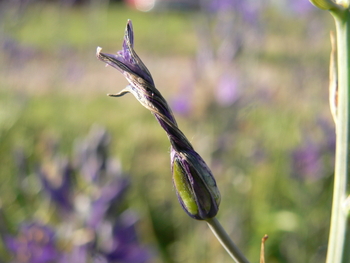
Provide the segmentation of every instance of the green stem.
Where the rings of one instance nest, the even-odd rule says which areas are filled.
[[[337,115],[335,120],[336,128],[336,153],[333,196],[331,223],[328,245],[327,258],[327,263],[349,263],[350,251],[348,223],[348,211],[345,207],[345,203],[347,196],[349,177],[349,163],[350,159],[349,150],[349,130],[349,112],[350,64],[350,12],[346,9],[342,10],[330,11],[334,17],[336,26],[337,36],[337,43],[338,79],[338,98]]]
[[[207,219],[206,221],[212,231],[221,244],[226,250],[236,263],[249,263],[249,262],[245,257],[243,254],[230,238],[218,220],[214,217],[215,218]]]

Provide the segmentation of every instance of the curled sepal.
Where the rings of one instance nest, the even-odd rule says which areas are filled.
[[[134,37],[132,24],[131,20],[128,20],[125,31],[123,45],[123,49],[117,52],[117,54],[109,54],[101,52],[102,48],[98,46],[97,50],[96,55],[98,59],[113,67],[117,69],[125,75],[125,72],[143,79],[147,82],[153,84],[153,80],[151,74],[147,68],[138,56],[134,50]]]
[[[337,4],[331,0],[309,0],[313,5],[321,9],[326,10],[340,10],[344,9],[344,7],[338,4]]]
[[[173,150],[172,153],[172,167],[173,181],[178,199],[184,210],[192,217],[199,220],[205,220],[213,217],[217,214],[220,202],[220,194],[213,176],[210,170],[200,156],[194,151],[179,153]]]

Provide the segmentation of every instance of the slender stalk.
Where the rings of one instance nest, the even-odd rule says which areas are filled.
[[[264,235],[264,236],[261,241],[260,259],[260,263],[265,263],[265,243],[268,238],[268,235]]]
[[[327,259],[326,263],[342,263],[349,262],[350,255],[349,230],[348,226],[349,224],[348,209],[346,209],[345,203],[349,189],[348,183],[350,178],[349,166],[350,158],[349,148],[350,136],[349,132],[350,128],[349,116],[350,108],[349,102],[350,76],[350,14],[347,8],[343,10],[330,11],[335,20],[337,35],[337,43],[338,83],[338,99],[337,112],[335,121],[336,125],[336,155],[334,181],[333,200],[332,206],[331,223],[328,245]]]
[[[236,263],[249,263],[249,262],[245,257],[243,254],[235,244],[230,238],[218,220],[214,217],[215,218],[207,219],[206,221],[212,231],[221,244],[226,250]]]

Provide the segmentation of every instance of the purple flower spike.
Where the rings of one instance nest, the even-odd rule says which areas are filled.
[[[92,228],[96,229],[106,215],[108,210],[113,203],[115,205],[120,203],[123,198],[130,183],[128,179],[124,178],[115,178],[113,181],[109,182],[104,186],[100,188],[98,198],[92,201],[91,206],[91,212],[87,221],[87,225]]]
[[[213,176],[210,170],[204,161],[194,149],[188,140],[178,127],[172,112],[166,101],[161,94],[156,88],[150,73],[133,49],[134,42],[132,25],[130,19],[126,27],[123,46],[123,50],[114,55],[102,53],[100,47],[97,48],[97,58],[122,72],[129,84],[126,88],[117,94],[110,96],[119,97],[127,93],[132,93],[139,102],[146,108],[151,111],[161,126],[166,132],[171,144],[171,162],[173,177],[173,181],[179,201],[185,211],[193,218],[203,220],[214,217],[217,214],[220,201],[220,194]]]
[[[64,212],[71,212],[73,208],[71,192],[72,188],[72,184],[71,180],[73,171],[68,161],[59,159],[57,160],[53,160],[53,162],[42,165],[38,170],[38,174],[45,191],[47,192],[53,202]]]
[[[138,218],[131,212],[127,210],[123,213],[115,223],[113,227],[111,239],[111,247],[110,251],[104,251],[100,252],[110,261],[107,262],[114,262],[137,263],[143,263],[147,262],[150,257],[150,253],[144,248],[139,244],[137,237],[136,225]]]
[[[23,225],[18,236],[16,237],[10,237],[5,240],[7,247],[14,255],[14,262],[33,263],[46,263],[55,262],[60,256],[60,252],[57,250],[54,237],[54,233],[52,229],[44,225],[36,223],[30,223],[32,224]]]

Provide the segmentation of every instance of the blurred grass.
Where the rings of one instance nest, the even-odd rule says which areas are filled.
[[[55,49],[61,46],[67,46],[85,52],[90,51],[91,46],[95,47],[97,43],[107,43],[106,48],[110,48],[113,50],[120,47],[123,38],[123,34],[126,20],[132,18],[134,24],[143,26],[135,29],[137,44],[137,48],[142,51],[145,50],[152,53],[156,53],[161,55],[183,53],[194,53],[195,49],[195,37],[193,34],[190,17],[194,14],[176,12],[156,13],[149,14],[138,11],[136,17],[134,10],[127,8],[121,4],[115,4],[111,6],[84,6],[77,8],[61,7],[54,4],[40,4],[30,8],[30,12],[25,12],[20,18],[20,23],[10,22],[13,18],[13,13],[9,12],[5,14],[7,23],[5,23],[4,30],[8,32],[19,41],[25,45],[27,44],[44,51],[51,52]],[[179,39],[186,39],[186,45],[180,42]],[[155,37],[154,30],[156,30],[159,37]]]
[[[31,6],[23,14],[11,9],[2,20],[2,40],[14,39],[19,47],[13,51],[3,50],[0,57],[0,136],[0,199],[6,227],[13,231],[20,222],[39,216],[40,204],[34,201],[38,193],[33,193],[33,200],[23,200],[19,194],[13,152],[16,147],[23,147],[32,163],[40,161],[40,142],[45,135],[61,138],[60,151],[71,156],[72,145],[77,137],[84,136],[91,125],[95,123],[105,126],[112,136],[112,154],[118,157],[133,180],[132,189],[128,196],[129,204],[141,215],[140,232],[145,243],[157,246],[161,252],[154,262],[231,262],[203,222],[197,222],[187,217],[178,204],[171,183],[168,141],[151,114],[141,107],[130,95],[119,99],[108,98],[104,94],[121,90],[127,84],[116,70],[104,68],[94,55],[96,46],[102,46],[107,53],[120,50],[126,19],[132,19],[135,32],[135,48],[151,71],[159,89],[167,99],[177,93],[182,80],[187,76],[198,44],[194,27],[199,13],[164,12],[160,13],[142,13],[129,9],[122,5],[102,6],[86,6],[71,8],[49,4]],[[253,36],[256,32],[246,29],[253,41],[248,41],[241,56],[237,58],[238,69],[244,84],[243,100],[227,108],[207,103],[212,97],[201,94],[192,101],[194,110],[189,116],[177,116],[180,126],[198,151],[211,166],[216,177],[223,199],[218,217],[253,263],[258,259],[261,237],[267,233],[270,237],[266,244],[267,262],[318,262],[323,259],[328,233],[332,180],[331,172],[319,180],[298,180],[291,177],[290,152],[301,143],[304,133],[317,137],[320,129],[316,121],[322,117],[331,123],[327,105],[328,57],[329,48],[328,33],[332,21],[318,12],[301,18],[269,10],[263,19],[264,39],[258,42]],[[211,82],[196,86],[196,94],[207,90]],[[221,138],[225,139],[223,151],[218,145]],[[260,150],[263,156],[256,158]],[[0,252],[6,254],[3,245]]]

